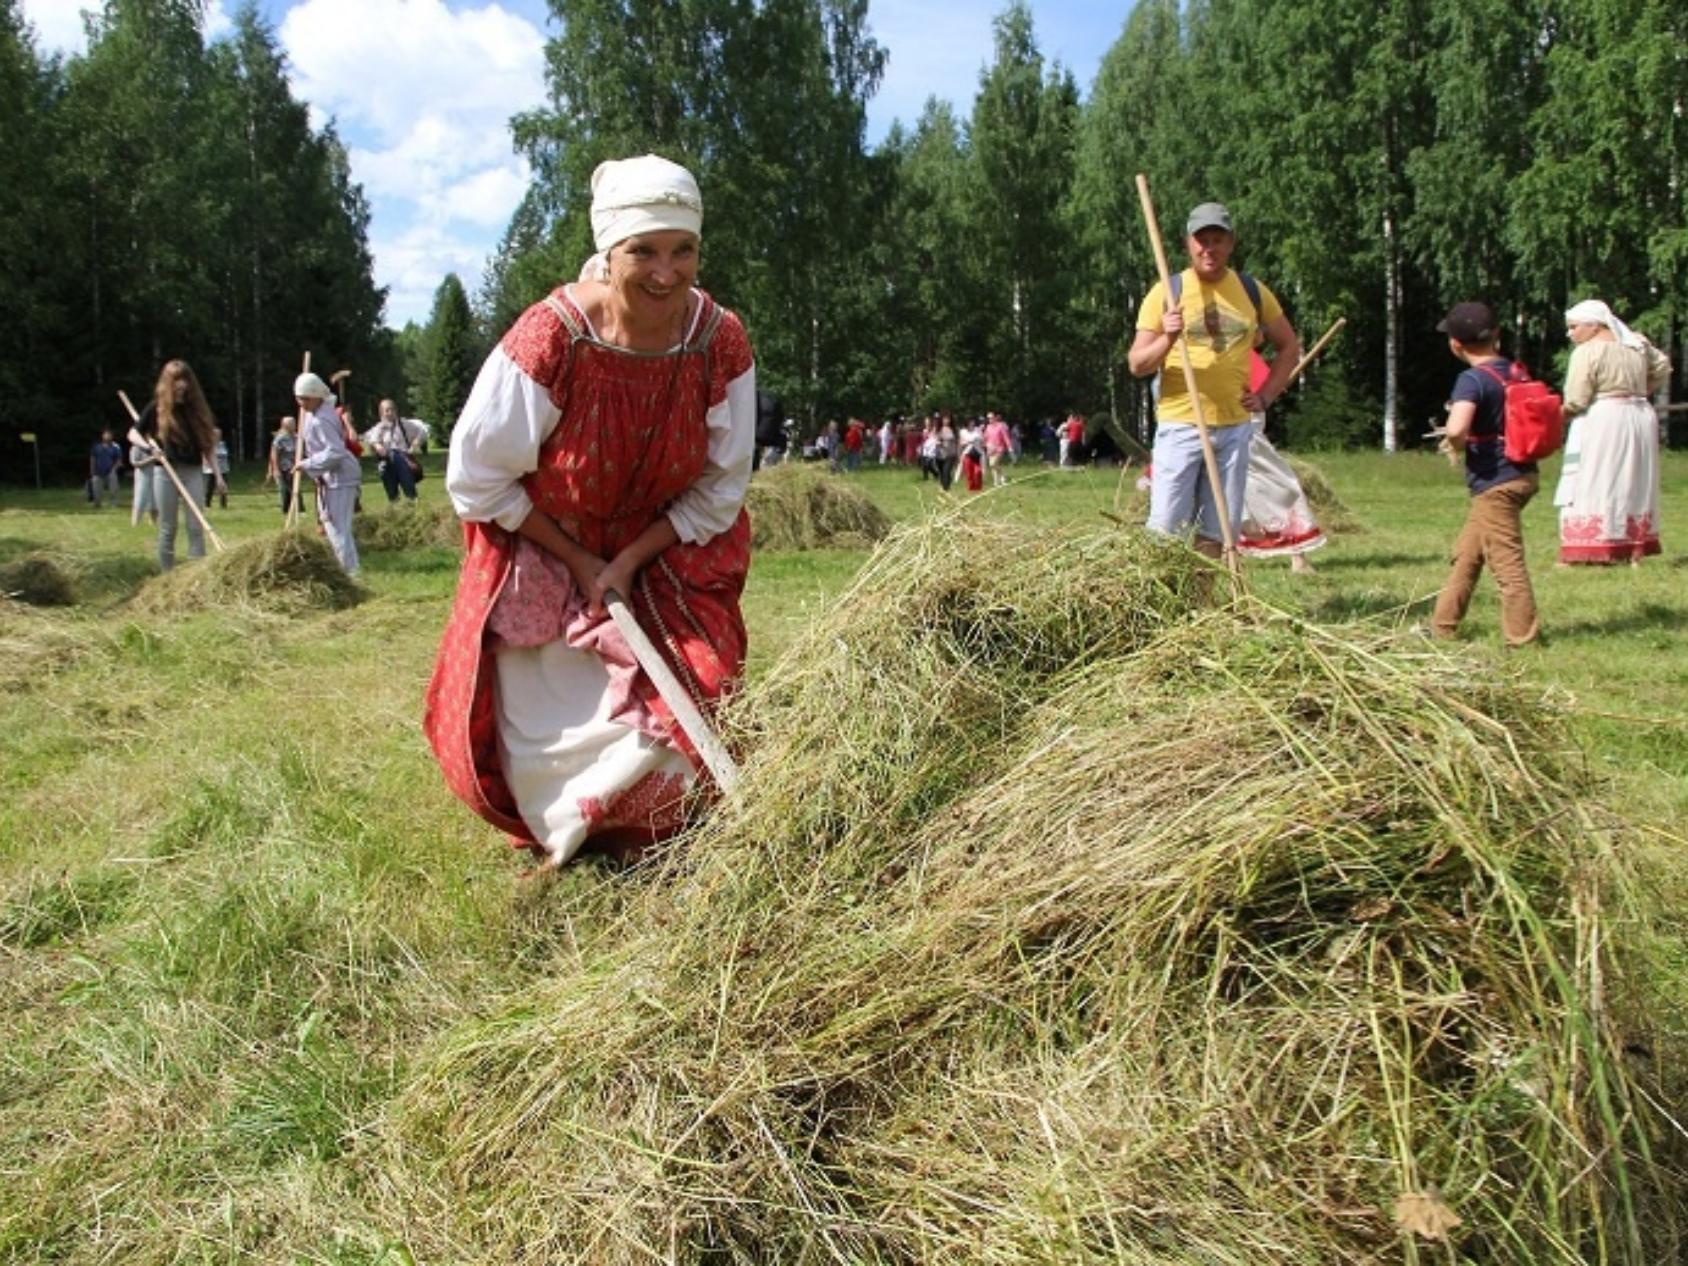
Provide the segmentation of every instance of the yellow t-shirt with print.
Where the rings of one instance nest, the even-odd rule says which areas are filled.
[[[1280,303],[1268,288],[1257,281],[1261,299],[1259,316],[1235,270],[1227,269],[1225,276],[1216,284],[1202,283],[1192,268],[1183,271],[1180,307],[1184,315],[1186,335],[1169,353],[1162,368],[1157,416],[1163,422],[1193,424],[1197,419],[1186,385],[1182,349],[1187,343],[1206,422],[1213,426],[1230,426],[1247,422],[1250,416],[1240,400],[1249,378],[1249,355],[1257,325],[1268,325],[1282,315]],[[1157,281],[1140,306],[1137,330],[1160,331],[1166,300],[1165,287]]]

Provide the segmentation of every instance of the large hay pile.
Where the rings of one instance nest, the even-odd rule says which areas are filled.
[[[148,580],[130,602],[131,609],[144,614],[170,614],[237,606],[280,612],[314,609],[341,609],[360,602],[365,592],[344,573],[325,541],[301,531],[280,532],[242,542],[202,560],[179,562],[173,570]]]
[[[1607,911],[1621,878],[1612,827],[1594,809],[1554,717],[1491,670],[1426,646],[1310,627],[1268,611],[1203,609],[1200,567],[1187,552],[1118,530],[1051,542],[1047,533],[957,518],[894,536],[843,599],[739,703],[735,718],[750,755],[741,791],[643,882],[623,919],[557,963],[554,981],[459,1027],[424,1058],[384,1132],[382,1216],[408,1227],[417,1257],[507,1261],[1337,1263],[1463,1260],[1503,1263],[1677,1260],[1681,1196],[1642,1155],[1669,1135],[1620,1053],[1630,992]],[[1424,1257],[1398,1222],[1433,1231],[1452,1213],[1451,1241]]]
[[[774,551],[825,548],[860,548],[874,545],[889,532],[890,520],[870,498],[849,480],[826,475],[789,461],[757,473],[750,482],[747,499],[754,548]]]
[[[417,503],[399,502],[379,511],[367,512],[355,518],[354,534],[360,551],[400,551],[441,546],[462,546],[462,525],[451,506],[442,502]]]
[[[0,597],[36,606],[68,606],[76,603],[76,587],[70,571],[50,554],[31,553],[0,565]]]

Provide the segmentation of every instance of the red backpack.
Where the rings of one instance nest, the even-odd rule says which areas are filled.
[[[1504,395],[1504,456],[1513,464],[1533,463],[1545,459],[1561,447],[1564,437],[1562,399],[1543,383],[1532,378],[1523,365],[1513,362],[1508,376],[1504,377],[1489,364],[1475,366],[1489,374],[1502,386]],[[1473,440],[1493,437],[1473,435]]]

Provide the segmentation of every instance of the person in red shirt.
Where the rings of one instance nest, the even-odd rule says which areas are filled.
[[[1084,440],[1084,419],[1076,412],[1069,415],[1060,431],[1060,466],[1070,467],[1079,465],[1078,455]]]
[[[852,417],[848,422],[843,436],[844,466],[846,473],[854,473],[859,471],[865,439],[865,427],[860,419]]]

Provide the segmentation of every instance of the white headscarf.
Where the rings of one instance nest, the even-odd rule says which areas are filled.
[[[334,396],[327,384],[316,374],[308,371],[297,376],[292,392],[296,398],[316,398],[332,404]]]
[[[1602,325],[1609,329],[1619,343],[1627,347],[1641,349],[1646,341],[1635,333],[1613,314],[1607,304],[1599,300],[1584,300],[1566,311],[1565,318],[1568,323],[1580,324],[1589,323]]]
[[[667,230],[684,230],[701,236],[703,204],[696,181],[685,168],[653,154],[634,158],[600,163],[591,178],[592,195],[591,218],[596,249],[601,254],[634,234]]]

